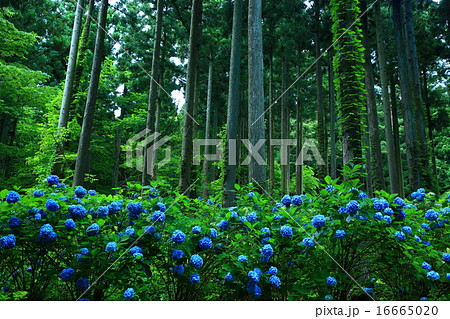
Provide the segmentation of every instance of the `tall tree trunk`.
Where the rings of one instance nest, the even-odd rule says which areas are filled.
[[[148,134],[155,134],[156,110],[157,106],[156,103],[156,99],[158,91],[158,83],[160,67],[159,66],[161,41],[162,25],[163,4],[163,0],[157,0],[156,17],[156,24],[154,41],[152,63],[152,68],[150,82],[148,104],[146,126]],[[154,171],[153,169],[156,163],[156,159],[154,157],[154,152],[151,154],[147,151],[144,151],[144,160],[142,176],[142,180],[141,182],[144,186],[149,184],[149,179],[155,180]],[[151,147],[149,151],[154,151]]]
[[[364,149],[365,159],[366,167],[365,165],[366,179],[366,191],[369,197],[373,197],[373,177],[372,164],[371,166],[372,160],[372,156],[370,140],[370,135],[368,131],[366,131],[364,135]],[[368,121],[369,123],[369,119],[367,115],[367,113],[364,117],[364,124],[367,128],[369,126]]]
[[[361,42],[361,30],[358,24],[352,26],[352,31],[343,35],[343,31],[350,27],[357,19],[360,11],[357,5],[357,0],[346,1],[330,0],[334,9],[332,16],[333,20],[334,40],[340,39],[337,45],[337,51],[334,57],[334,67],[336,78],[335,82],[336,86],[337,99],[341,115],[343,159],[343,164],[362,165],[362,147],[361,142],[364,135],[361,125],[361,118],[365,116],[364,87],[363,48]]]
[[[67,127],[69,116],[69,112],[70,106],[72,99],[73,87],[78,50],[82,20],[83,11],[84,5],[84,0],[79,0],[76,6],[76,11],[74,21],[70,50],[65,83],[60,113],[58,125],[58,129]]]
[[[392,129],[392,121],[389,96],[387,72],[386,68],[387,68],[384,42],[383,35],[383,29],[381,12],[378,0],[375,4],[375,18],[376,26],[377,48],[378,64],[380,73],[382,94],[382,99],[384,115],[385,133],[386,138],[390,185],[390,192],[400,194],[400,187],[398,167],[397,161],[399,161],[395,150],[394,139]]]
[[[117,191],[114,189],[118,187],[119,181],[119,176],[120,156],[121,152],[122,136],[123,131],[122,126],[120,123],[119,126],[117,130],[115,142],[115,152],[114,165],[112,183],[112,189],[113,187],[112,193],[117,195]],[[122,120],[125,116],[125,110],[122,106],[120,115],[118,120]],[[123,95],[124,97],[128,95],[128,89],[126,85],[124,85]]]
[[[412,99],[409,74],[408,71],[407,58],[405,50],[405,40],[402,23],[402,18],[401,0],[392,0],[393,13],[392,17],[394,25],[395,35],[395,41],[398,57],[400,85],[404,117],[404,126],[406,146],[406,153],[408,169],[409,185],[409,190],[413,191],[420,187],[421,183],[420,170],[420,163],[417,154],[417,143],[414,125],[414,111]]]
[[[89,0],[88,9],[86,15],[86,19],[83,28],[79,45],[78,53],[77,62],[74,74],[73,92],[71,96],[75,96],[80,90],[80,82],[86,60],[88,43],[89,42],[90,30],[92,19],[93,9],[94,11],[95,0]]]
[[[232,38],[230,62],[229,90],[228,95],[227,126],[227,134],[225,151],[226,156],[224,157],[226,162],[224,181],[224,197],[223,201],[224,207],[229,207],[233,206],[235,196],[233,192],[236,181],[237,162],[233,156],[237,159],[238,147],[240,148],[240,144],[236,143],[233,150],[234,154],[230,154],[230,141],[236,142],[238,135],[238,131],[240,107],[240,71],[242,28],[243,0],[235,0],[234,5]]]
[[[400,149],[400,138],[399,129],[398,112],[396,92],[396,86],[393,74],[391,72],[390,76],[390,80],[391,108],[390,113],[391,111],[392,124],[393,134],[394,148],[397,160],[396,164],[398,175],[399,191],[399,195],[404,198],[405,194],[403,175],[403,167],[401,154]]]
[[[423,78],[423,95],[427,118],[428,135],[430,142],[430,148],[434,175],[435,179],[435,183],[436,193],[439,194],[440,192],[439,181],[439,177],[437,169],[437,164],[436,162],[435,149],[433,131],[434,128],[433,125],[431,113],[431,108],[428,96],[428,89],[427,72],[425,68],[422,72]]]
[[[252,145],[260,149],[250,154],[249,175],[249,182],[257,182],[261,187],[265,188],[266,176],[266,159],[265,142],[259,147],[257,143],[262,143],[265,138],[264,111],[263,55],[262,22],[262,5],[261,0],[249,0],[248,17],[248,74],[249,72],[248,85],[249,131],[249,140]],[[258,162],[256,158],[260,158]]]
[[[433,175],[430,171],[429,162],[429,157],[427,136],[425,126],[425,121],[423,101],[422,97],[419,71],[414,28],[412,4],[411,0],[404,0],[404,19],[406,38],[406,46],[410,79],[410,85],[412,96],[417,142],[417,148],[419,156],[420,174],[421,187],[425,187],[433,189],[435,188]]]
[[[189,49],[189,58],[187,74],[186,91],[186,102],[185,106],[182,145],[181,164],[179,187],[181,192],[185,192],[188,197],[190,193],[189,189],[191,185],[193,150],[193,126],[194,122],[192,117],[194,112],[195,94],[194,95],[196,73],[198,62],[198,49],[201,32],[200,28],[202,8],[202,0],[192,0],[191,21],[190,26]]]
[[[275,159],[274,148],[270,145],[270,141],[274,138],[273,134],[274,124],[274,116],[273,111],[271,106],[268,112],[269,121],[268,122],[269,130],[268,134],[269,138],[268,150],[269,158],[268,157],[269,163],[269,192],[272,193],[274,188],[275,182]],[[270,54],[269,63],[269,105],[272,105],[273,101],[273,55],[271,50]]]
[[[333,66],[331,60],[333,55],[330,51],[329,75],[330,109],[330,136],[331,134],[330,141],[330,175],[332,179],[337,179],[337,166],[336,137],[336,131],[335,127],[336,123],[336,113],[334,89],[334,75]]]
[[[207,109],[206,126],[205,139],[212,139],[211,129],[212,115],[212,96],[213,74],[213,59],[211,55],[210,56],[209,66],[208,79],[207,102]],[[203,178],[204,176],[203,184],[203,188],[202,195],[205,199],[208,195],[209,182],[210,182],[208,174],[209,174],[208,169],[208,161],[206,157],[206,154],[209,154],[211,147],[207,145],[205,147],[205,153],[203,164]]]
[[[289,153],[289,149],[282,146],[280,154],[281,159],[280,163],[282,175],[281,184],[281,190],[283,194],[290,194],[290,166],[289,162],[290,158]],[[290,122],[289,109],[287,102],[287,95],[283,94],[281,101],[281,134],[282,144],[284,144],[287,139],[289,139],[290,126]],[[287,64],[285,56],[284,49],[283,48],[282,59],[282,92],[285,92],[287,88]],[[288,154],[283,154],[285,152]]]
[[[325,131],[325,116],[323,94],[323,79],[322,64],[320,59],[315,65],[316,69],[316,93],[317,115],[317,138],[319,151],[322,157],[326,160],[327,158],[325,143],[326,138]],[[314,0],[314,11],[315,17],[314,21],[315,31],[314,37],[315,49],[315,55],[316,59],[320,57],[321,52],[320,43],[320,0]],[[327,173],[327,165],[319,165],[318,172],[318,177],[321,182],[324,179]]]
[[[370,43],[368,28],[368,17],[366,13],[362,18],[363,41],[364,51],[365,89],[366,87],[366,99],[368,119],[368,125],[370,141],[371,159],[371,163],[366,163],[372,167],[373,178],[372,180],[373,188],[377,190],[385,190],[385,182],[383,170],[383,160],[381,150],[380,137],[377,114],[377,107],[375,98],[374,81],[373,77],[372,56],[371,57],[372,49]],[[367,8],[367,0],[361,0],[361,11],[364,12]]]
[[[77,154],[76,164],[74,173],[73,186],[82,185],[84,184],[84,178],[89,166],[89,151],[96,104],[102,62],[104,57],[104,52],[105,31],[108,7],[108,0],[102,0],[99,17],[99,25],[97,31],[96,42],[92,67],[90,83],[83,120],[83,122]]]
[[[299,154],[301,154],[303,145],[303,108],[300,96],[301,94],[301,89],[300,80],[297,83],[297,96],[296,119],[296,137],[297,141],[296,146],[296,159],[298,158]],[[303,162],[299,163],[296,162],[296,194],[303,194]],[[298,73],[300,76],[300,66],[298,69]]]

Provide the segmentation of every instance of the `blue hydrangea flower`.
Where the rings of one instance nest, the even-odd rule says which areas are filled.
[[[232,211],[230,217],[231,218],[236,218],[236,220],[239,216],[237,212],[236,211]]]
[[[88,289],[89,287],[89,280],[84,278],[79,278],[76,282],[76,289],[79,291],[84,291]]]
[[[0,238],[0,247],[3,249],[9,249],[13,248],[16,244],[16,237],[12,234],[10,234],[6,236]]]
[[[108,205],[108,210],[109,214],[115,214],[119,212],[120,211],[122,206],[121,203],[117,202],[118,201],[113,201],[112,203]]]
[[[374,291],[373,288],[364,288],[364,291],[371,296],[373,296]]]
[[[165,212],[166,210],[166,205],[160,202],[158,202],[157,205],[159,209],[161,212]]]
[[[373,204],[374,209],[378,211],[382,211],[387,208],[389,207],[389,202],[387,200],[383,199],[378,199],[374,201]]]
[[[270,230],[268,227],[265,227],[261,229],[261,235],[263,238],[268,237],[271,235]]]
[[[415,235],[415,237],[414,235],[415,241],[420,243],[421,242],[421,238],[419,236]]]
[[[343,230],[337,230],[335,234],[335,237],[339,239],[343,239],[346,235],[346,232]]]
[[[252,223],[256,221],[258,218],[258,216],[256,212],[252,212],[248,214],[247,217],[248,222]]]
[[[393,223],[392,222],[392,218],[390,216],[386,215],[384,215],[383,218],[383,220],[387,222],[389,224]]]
[[[69,206],[68,207],[68,211],[73,219],[80,219],[84,218],[87,212],[87,210],[81,205],[71,205]]]
[[[351,200],[346,206],[348,214],[353,215],[355,215],[358,211],[359,207],[359,203],[357,201],[353,200]]]
[[[333,300],[333,296],[330,294],[326,294],[324,299],[326,300],[324,301],[332,301]]]
[[[60,208],[60,206],[58,202],[53,199],[48,199],[46,203],[46,207],[48,211],[53,212],[55,212],[59,210]]]
[[[272,212],[276,212],[283,207],[283,204],[281,203],[276,203],[274,207],[272,208]]]
[[[405,227],[402,227],[402,232],[406,234],[411,234],[412,232],[412,231],[411,227],[407,226],[403,226]]]
[[[98,235],[100,227],[97,223],[92,223],[86,230],[86,232],[88,236],[94,236]]]
[[[183,232],[179,230],[175,230],[173,233],[171,238],[173,242],[177,243],[178,244],[182,244],[185,240],[186,236]]]
[[[270,275],[269,282],[273,287],[278,288],[282,285],[281,284],[280,278],[275,275],[272,275],[271,277]]]
[[[210,231],[210,235],[212,238],[216,238],[218,235],[217,230],[213,228],[211,228]]]
[[[394,200],[394,205],[395,203],[398,207],[399,205],[399,208],[403,208],[404,207],[406,203],[405,204],[405,200],[401,199],[403,198],[397,197]]]
[[[133,256],[134,258],[139,260],[143,258],[143,254],[141,253],[134,253]]]
[[[438,273],[434,271],[430,271],[427,273],[427,277],[433,280],[439,280],[440,276],[439,273]]]
[[[362,200],[365,198],[368,198],[368,195],[366,193],[362,192],[360,192],[358,196],[359,199]]]
[[[205,236],[199,240],[199,245],[200,249],[205,250],[210,249],[212,246],[212,241],[209,237]]]
[[[450,262],[450,253],[444,253],[442,257],[443,260],[447,262]]]
[[[293,235],[293,231],[291,227],[287,225],[285,225],[280,228],[280,232],[282,237],[292,237]]]
[[[418,189],[417,191],[412,193],[411,196],[414,199],[419,202],[421,202],[425,199],[426,193],[425,195],[425,190],[423,189]]]
[[[109,212],[109,210],[107,206],[99,206],[97,210],[98,217],[103,218],[108,216]]]
[[[35,221],[40,221],[42,219],[42,215],[38,213],[34,216]]]
[[[228,229],[229,225],[228,221],[224,220],[222,220],[216,225],[218,226],[220,230],[224,231],[224,230]]]
[[[233,282],[234,280],[234,278],[230,272],[228,272],[224,278],[225,280],[229,282]]]
[[[446,279],[449,280],[450,280],[450,273],[447,273],[446,275]]]
[[[276,267],[272,266],[271,266],[267,272],[266,272],[267,274],[276,275],[278,273],[278,269]]]
[[[183,265],[175,265],[173,269],[173,270],[177,275],[181,275],[183,274],[185,270]]]
[[[300,206],[303,202],[302,197],[298,195],[294,195],[291,199],[291,203],[296,206]]]
[[[273,250],[272,246],[269,244],[264,245],[261,249],[261,254],[265,257],[270,257],[272,256],[274,251]]]
[[[207,202],[207,204],[212,205],[214,205],[215,204],[214,200],[210,199],[208,199]]]
[[[384,214],[387,215],[391,216],[394,215],[394,211],[389,207],[384,209]]]
[[[420,301],[426,301],[429,299],[426,297],[422,297],[421,296]]]
[[[280,220],[280,219],[283,217],[277,214],[276,213],[273,217],[273,220],[276,221]]]
[[[428,210],[425,214],[425,219],[427,219],[429,221],[435,221],[437,220],[439,216],[438,212],[437,212],[432,209]]]
[[[144,212],[144,209],[141,202],[136,203],[130,202],[127,206],[127,208],[129,212],[128,216],[132,219],[137,219],[141,216],[139,215]]]
[[[406,212],[402,210],[400,210],[397,212],[396,219],[400,221],[401,221],[405,220],[406,216]]]
[[[254,297],[257,298],[262,295],[262,292],[260,288],[257,284],[252,282],[248,282],[247,287],[247,291],[252,294],[253,294]]]
[[[289,207],[291,205],[292,201],[290,196],[288,195],[284,195],[282,199],[281,198],[281,202],[284,206]]]
[[[348,211],[347,207],[340,207],[338,211],[339,214],[347,214],[348,212]]]
[[[330,193],[334,191],[335,189],[335,187],[331,185],[329,185],[324,189],[326,189],[328,193]]]
[[[73,268],[69,268],[62,270],[62,272],[60,273],[60,277],[63,282],[67,282],[67,281],[71,280],[75,272]]]
[[[255,193],[253,192],[249,192],[248,195],[248,199],[250,199],[254,197],[256,198],[257,197]]]
[[[248,273],[248,277],[250,281],[250,282],[255,283],[259,282],[260,278],[260,276],[257,272],[253,270],[254,271],[249,271]]]
[[[58,188],[66,188],[66,185],[63,183],[59,183],[55,186]]]
[[[60,180],[58,176],[54,175],[49,175],[47,178],[47,183],[49,183],[51,185],[56,185],[58,184]]]
[[[421,226],[421,228],[427,231],[431,229],[430,228],[428,224],[426,223],[422,223]]]
[[[248,257],[244,255],[239,255],[238,257],[238,261],[242,263],[244,263],[248,261]]]
[[[334,286],[338,285],[337,284],[337,282],[336,278],[329,276],[328,278],[327,276],[326,283],[327,285],[331,287]]]
[[[195,273],[191,275],[190,278],[190,283],[193,284],[198,284],[200,281],[200,277],[198,273]]]
[[[77,198],[82,198],[86,196],[87,194],[87,193],[86,189],[81,186],[77,186],[75,190],[75,194]]]
[[[312,227],[318,228],[325,225],[326,224],[326,220],[324,215],[317,215],[315,216],[314,216],[311,222],[311,224],[314,226]]]
[[[117,249],[117,243],[113,242],[110,242],[106,245],[105,252],[115,252]]]
[[[314,241],[309,237],[307,237],[302,240],[302,244],[305,246],[310,247],[314,246]]]
[[[150,234],[154,233],[156,230],[157,229],[153,226],[147,226],[144,228],[144,232]]]
[[[127,299],[132,299],[134,296],[134,289],[132,288],[128,288],[124,293],[124,297]]]
[[[199,226],[194,226],[192,229],[192,233],[195,234],[200,234],[201,232],[201,227]]]
[[[97,193],[95,190],[89,190],[88,193],[90,196],[94,196],[98,194]]]
[[[162,222],[160,223],[164,222],[166,217],[164,212],[160,211],[155,211],[152,216],[152,220],[155,222]]]
[[[53,227],[49,224],[45,224],[40,228],[40,232],[38,236],[38,240],[41,244],[46,245],[50,245],[54,243],[57,239],[57,234],[53,231]]]
[[[174,260],[178,260],[182,258],[183,258],[184,254],[185,253],[181,250],[174,250],[172,253],[171,259],[172,258]]]
[[[15,216],[13,216],[9,219],[8,224],[11,229],[12,229],[20,227],[22,225],[22,221],[18,218]]]
[[[141,253],[141,254],[143,253],[143,249],[137,246],[133,246],[135,247],[132,247],[129,251],[130,254],[133,255],[137,253]]]
[[[404,240],[406,237],[405,233],[404,233],[401,231],[397,231],[394,236],[398,239],[400,240]]]
[[[136,235],[135,230],[135,229],[129,226],[129,228],[128,226],[125,230],[125,234],[129,236],[130,237],[134,237]]]
[[[39,198],[45,195],[43,191],[40,189],[36,190],[33,193],[33,197],[38,198]]]
[[[421,266],[422,268],[428,271],[430,271],[432,268],[432,266],[426,262],[424,261]]]
[[[76,225],[73,219],[68,219],[66,220],[64,225],[67,230],[72,230],[76,228]]]
[[[199,269],[203,266],[203,261],[202,257],[197,254],[191,256],[190,261],[191,264],[194,268]]]

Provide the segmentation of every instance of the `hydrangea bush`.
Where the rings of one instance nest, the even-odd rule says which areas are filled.
[[[449,204],[447,195],[440,198],[421,189],[404,199],[381,191],[372,199],[357,189],[357,181],[332,181],[328,176],[319,194],[287,195],[274,200],[250,187],[237,187],[236,207],[223,208],[212,199],[190,199],[175,193],[163,194],[153,188],[124,191],[119,195],[106,195],[79,187],[74,188],[62,186],[57,176],[49,176],[46,183],[25,191],[0,191],[0,300],[22,299],[33,300],[333,300],[422,300],[445,300],[450,294]]]

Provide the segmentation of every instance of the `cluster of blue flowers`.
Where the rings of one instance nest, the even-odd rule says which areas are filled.
[[[426,195],[425,191],[422,187],[415,192],[412,193],[411,196],[414,199],[419,202],[421,202],[425,199]]]
[[[191,265],[196,269],[200,269],[203,265],[203,261],[202,257],[197,254],[195,254],[191,256],[190,261]]]
[[[40,228],[40,232],[38,238],[38,240],[41,244],[46,245],[52,245],[57,239],[57,234],[53,231],[53,227],[49,224],[45,224]]]
[[[4,249],[9,249],[13,248],[16,244],[16,237],[12,234],[10,234],[6,236],[0,238],[0,247]]]

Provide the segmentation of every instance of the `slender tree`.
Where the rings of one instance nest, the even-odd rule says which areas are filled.
[[[249,182],[256,182],[265,188],[266,174],[266,155],[264,141],[265,136],[264,113],[264,85],[263,80],[264,76],[263,72],[262,27],[262,5],[261,0],[249,0],[248,15],[248,98],[249,120],[248,134],[250,143],[258,150],[254,150],[250,155],[249,174]]]
[[[208,78],[207,101],[207,109],[206,126],[205,139],[212,139],[212,130],[211,126],[212,118],[212,100],[213,78],[213,60],[212,55],[210,55],[208,71]],[[209,167],[207,157],[206,159],[206,155],[203,162],[203,178],[204,176],[203,184],[203,188],[202,195],[205,199],[208,195],[209,173]],[[209,154],[210,150],[210,146],[206,144],[205,149],[205,154]]]
[[[156,24],[154,42],[152,62],[152,67],[150,83],[148,105],[147,113],[146,128],[149,134],[155,133],[156,113],[156,99],[158,92],[158,83],[160,67],[159,66],[161,40],[163,8],[163,0],[157,0],[156,17]],[[156,160],[154,157],[155,154],[148,154],[148,152],[144,152],[144,162],[142,176],[142,185],[147,185],[149,181],[149,177],[154,179],[154,174],[149,174],[152,170],[153,165]],[[149,160],[148,155],[152,155],[152,160]]]
[[[337,157],[336,142],[336,107],[334,83],[334,74],[332,62],[332,58],[330,57],[330,61],[328,69],[329,71],[329,92],[330,98],[329,96],[330,112],[330,175],[332,179],[337,179],[337,162],[336,155]],[[331,50],[329,53],[331,57],[333,56],[333,52]]]
[[[186,192],[188,196],[191,183],[193,150],[193,129],[194,121],[193,116],[194,112],[195,94],[194,95],[196,73],[198,61],[198,49],[201,32],[200,26],[202,9],[202,0],[192,0],[190,31],[189,42],[189,58],[187,74],[186,89],[186,101],[185,106],[182,143],[181,165],[179,185],[180,191]]]
[[[399,160],[395,150],[394,139],[392,127],[392,119],[390,107],[390,103],[388,86],[387,69],[385,47],[383,33],[382,17],[381,15],[380,4],[377,0],[375,4],[375,19],[376,27],[378,67],[379,68],[382,93],[382,101],[384,114],[385,134],[387,148],[387,152],[389,172],[390,189],[391,193],[395,193],[399,194],[402,192],[400,188],[399,174],[397,161]]]
[[[290,138],[290,115],[287,97],[287,94],[283,94],[281,101],[281,139],[284,141]],[[282,159],[281,161],[281,170],[282,174],[281,185],[281,190],[283,194],[290,194],[290,174],[289,153],[287,148],[282,147],[282,152],[286,150],[287,154],[281,154],[281,159],[285,158],[288,162],[284,164]],[[285,51],[286,50],[282,49],[282,83],[281,87],[283,92],[285,92],[287,88],[287,77],[288,73],[287,68],[287,63],[285,55]]]
[[[102,62],[104,57],[104,49],[105,31],[108,7],[108,0],[102,0],[100,10],[99,19],[99,23],[97,31],[96,41],[92,66],[91,75],[83,122],[78,149],[73,181],[73,186],[82,185],[84,184],[84,178],[90,164],[89,157],[89,151],[96,104]]]

